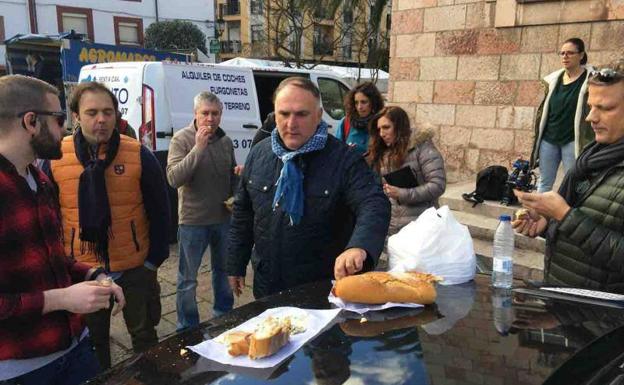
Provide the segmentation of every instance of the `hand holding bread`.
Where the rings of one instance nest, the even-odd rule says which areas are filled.
[[[115,283],[111,277],[101,274],[96,281],[99,286],[106,287],[112,287],[112,295],[114,298],[116,304],[112,312],[113,316],[117,315],[123,308],[125,305],[125,298],[122,289],[117,285]]]
[[[233,211],[234,197],[232,197],[234,196],[230,197],[226,200],[223,202],[226,208],[229,212],[231,212]]]
[[[545,229],[547,225],[547,220],[532,209],[522,208],[515,212],[514,219],[511,224],[515,231],[519,233],[530,237],[534,237],[542,233]]]
[[[554,191],[550,191],[543,193],[532,192],[532,193],[514,190],[514,193],[523,207],[528,208],[530,212],[534,212],[538,215],[542,216],[546,218],[551,218],[559,221],[563,219],[567,213],[571,208],[562,196]]]

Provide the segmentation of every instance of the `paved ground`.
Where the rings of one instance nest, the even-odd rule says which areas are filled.
[[[170,256],[161,267],[158,272],[158,277],[161,287],[162,318],[157,328],[158,335],[160,340],[175,332],[176,324],[175,302],[178,261],[177,245],[173,244],[170,249]],[[211,274],[209,251],[207,251],[202,263],[198,277],[198,288],[197,293],[200,318],[200,322],[212,318],[212,306],[213,302],[211,280]],[[111,352],[113,365],[131,356],[133,352],[129,336],[122,315],[119,314],[111,319]],[[234,306],[238,307],[254,300],[251,291],[251,274],[249,270],[246,281],[248,286],[240,298],[236,298]]]

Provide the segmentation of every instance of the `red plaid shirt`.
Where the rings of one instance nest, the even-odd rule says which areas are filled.
[[[66,287],[73,283],[83,281],[90,267],[71,260],[65,255],[58,206],[53,189],[47,177],[32,165],[30,171],[37,183],[37,193],[33,192],[28,185],[27,181],[18,174],[13,164],[0,154],[0,360],[29,358],[47,355],[69,347],[73,336],[79,336],[83,328],[81,316],[64,311],[56,311],[42,315],[44,300],[43,291]]]

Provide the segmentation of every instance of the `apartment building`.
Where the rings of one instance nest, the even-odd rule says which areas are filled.
[[[379,33],[371,34],[370,21],[371,10],[374,4],[369,0],[347,0],[333,7],[326,7],[323,2],[303,4],[292,0],[217,0],[216,7],[217,29],[220,45],[220,61],[239,56],[245,57],[325,62],[331,64],[367,63],[370,45],[388,48],[391,7],[391,1],[387,2],[381,20]]]
[[[90,42],[116,45],[143,46],[145,29],[153,22],[178,19],[190,21],[199,27],[209,40],[214,38],[214,0],[186,0],[179,2],[160,0],[109,0],[101,2],[90,0],[9,0],[0,2],[0,42],[18,34],[38,33],[43,34],[56,34],[73,30],[86,35]],[[6,49],[5,45],[0,45],[0,65],[4,65]],[[209,55],[208,61],[214,61],[214,55]]]

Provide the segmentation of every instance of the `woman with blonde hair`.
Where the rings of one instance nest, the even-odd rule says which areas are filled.
[[[396,233],[404,226],[415,219],[429,207],[438,206],[438,198],[445,192],[446,180],[444,161],[440,153],[432,142],[433,134],[432,130],[411,130],[408,115],[402,108],[392,106],[382,109],[371,121],[369,127],[370,141],[367,160],[370,165],[382,178],[390,173],[406,168],[414,177],[416,186],[408,188],[402,188],[388,184],[384,177],[383,184],[383,190],[390,200],[392,207],[392,214],[388,236]]]

